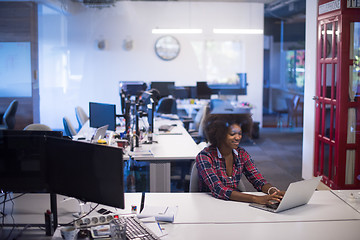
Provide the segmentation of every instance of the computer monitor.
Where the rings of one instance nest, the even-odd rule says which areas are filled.
[[[89,116],[90,122],[90,127],[97,128],[107,125],[109,125],[108,130],[110,130],[115,131],[116,127],[116,105],[112,104],[99,103],[95,102],[90,102],[89,105],[89,112],[90,118]]]
[[[119,83],[120,91],[121,94],[121,91],[125,92],[126,96],[137,96],[141,95],[141,93],[147,89],[147,84],[142,81],[120,81]]]
[[[197,98],[200,99],[210,99],[211,97],[212,92],[211,87],[210,89],[207,83],[208,82],[197,82],[196,91],[197,89]]]
[[[13,130],[2,130],[0,133],[0,189],[6,192],[19,192],[23,193],[42,192],[49,192],[49,186],[47,176],[48,171],[45,153],[46,149],[46,140],[49,136],[53,137],[62,138],[64,134],[60,131],[35,131]]]
[[[185,99],[189,98],[189,90],[185,87],[175,87],[174,92],[174,94],[173,94],[176,99]]]
[[[166,97],[170,95],[173,95],[175,87],[175,82],[165,82],[161,81],[163,82],[151,82],[151,85],[150,85],[152,89],[157,89],[159,91],[161,99],[162,97]]]
[[[124,166],[122,149],[113,147],[89,143],[49,137],[46,142],[46,155],[50,171],[49,178],[49,183],[52,192],[76,198],[86,202],[92,202],[106,205],[118,208],[124,209],[124,193],[123,176]]]

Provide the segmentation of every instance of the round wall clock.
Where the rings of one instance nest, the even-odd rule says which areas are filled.
[[[155,44],[155,51],[158,57],[162,59],[167,61],[175,59],[179,54],[180,50],[180,46],[179,42],[175,37],[171,36],[163,36],[158,39],[157,40]]]

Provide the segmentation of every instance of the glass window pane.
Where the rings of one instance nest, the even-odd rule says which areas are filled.
[[[321,68],[322,71],[321,76],[320,87],[320,91],[319,96],[323,97],[324,96],[323,93],[324,85],[326,74],[326,64],[323,64]]]
[[[356,142],[356,109],[354,108],[349,108],[348,111],[348,118],[347,135],[347,143],[350,144],[355,144]]]
[[[324,158],[323,173],[325,176],[329,176],[329,158],[331,157],[330,152],[330,147],[329,145],[324,143],[323,146],[324,144]]]
[[[331,58],[332,56],[332,44],[333,34],[333,30],[332,23],[328,23],[330,24],[326,24],[326,56],[327,58]]]
[[[333,95],[333,99],[336,99],[336,93],[337,93],[336,91],[337,87],[336,89],[337,85],[337,79],[338,75],[337,77],[338,69],[337,70],[338,65],[336,64],[334,64],[335,71],[334,72],[334,82]]]
[[[32,97],[31,66],[30,42],[0,42],[0,97]]]
[[[330,139],[330,128],[331,118],[330,120],[331,116],[331,106],[330,104],[326,104],[325,107],[325,136]]]
[[[323,104],[321,103],[320,102],[318,106],[319,116],[319,120],[318,124],[319,134],[323,136],[322,127],[323,112],[322,108]]]
[[[338,26],[338,22],[336,20],[335,25],[335,39],[334,46],[335,44],[334,54],[334,58],[336,58],[338,53],[338,49],[336,48],[338,48],[339,34]]]
[[[321,40],[320,38],[321,46],[321,58],[324,58],[324,38],[325,40],[324,36],[325,32],[324,31],[324,25],[321,25]]]
[[[354,184],[355,160],[356,154],[355,150],[347,150],[346,153],[346,162],[345,179],[345,184]]]
[[[331,126],[332,128],[332,133],[330,134],[331,136],[330,135],[331,140],[335,141],[333,140],[335,140],[336,124],[336,105],[333,105],[333,110],[332,108],[333,113],[333,117]]]
[[[353,59],[353,64],[350,68],[349,77],[349,93],[350,101],[353,101],[360,96],[360,22],[354,22],[356,23],[351,23],[350,28],[350,59]]]
[[[325,97],[327,98],[331,98],[331,93],[332,87],[331,89],[332,83],[332,66],[334,65],[330,64],[327,64],[326,67],[326,86]]]

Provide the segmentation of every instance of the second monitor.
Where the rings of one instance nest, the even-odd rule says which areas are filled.
[[[97,128],[101,127],[105,125],[109,125],[108,130],[110,130],[115,131],[116,127],[116,105],[112,104],[98,103],[94,102],[90,102],[89,105],[90,125],[90,127]]]

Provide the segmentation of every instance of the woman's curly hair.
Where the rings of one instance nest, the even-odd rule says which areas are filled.
[[[237,124],[241,127],[243,135],[251,136],[251,133],[253,122],[251,114],[242,114],[238,115],[226,114],[209,114],[205,121],[205,125],[204,129],[206,137],[210,144],[216,147],[219,147],[221,143],[225,140],[227,134],[230,126],[233,124]]]

